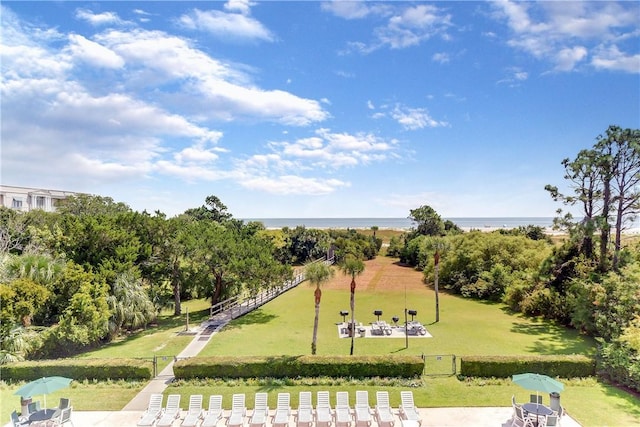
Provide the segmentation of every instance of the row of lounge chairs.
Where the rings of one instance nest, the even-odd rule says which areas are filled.
[[[271,417],[271,427],[288,427],[293,415],[296,427],[312,427],[314,423],[316,427],[350,427],[371,427],[374,421],[381,427],[394,427],[396,414],[389,404],[389,396],[387,391],[376,391],[376,405],[372,409],[369,404],[369,396],[367,391],[356,391],[356,399],[354,407],[350,405],[348,392],[336,392],[335,408],[330,405],[330,393],[326,391],[317,391],[315,408],[312,402],[312,391],[299,392],[299,401],[297,411],[293,412],[290,405],[290,393],[278,393],[277,406]],[[227,427],[265,427],[269,418],[268,395],[262,392],[255,393],[254,409],[249,417],[247,414],[245,394],[233,394],[232,399],[232,406],[225,423]],[[187,412],[179,426],[186,427],[215,427],[225,415],[222,406],[222,395],[210,395],[208,410],[202,409],[203,395],[191,395]],[[166,407],[162,407],[163,394],[153,394],[150,399],[149,406],[137,424],[138,427],[171,427],[180,417],[180,395],[174,394],[168,395]],[[413,421],[415,426],[420,426],[422,421],[413,399],[413,393],[409,391],[402,391],[400,404],[397,414],[401,420]]]

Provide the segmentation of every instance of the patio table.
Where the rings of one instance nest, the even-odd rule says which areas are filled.
[[[545,416],[553,414],[553,410],[546,406],[541,404],[532,403],[528,403],[522,404],[522,408],[529,414],[536,414],[536,427],[540,424],[538,418],[540,415]]]
[[[47,421],[55,417],[60,412],[56,409],[43,409],[33,413],[29,415],[29,423],[36,425],[44,421]]]

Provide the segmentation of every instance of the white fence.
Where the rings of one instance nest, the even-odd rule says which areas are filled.
[[[280,286],[273,287],[265,290],[253,296],[238,296],[227,299],[216,304],[210,307],[210,316],[212,317],[218,314],[223,313],[228,314],[233,319],[241,316],[259,307],[290,289],[295,287],[305,280],[304,270],[292,279],[285,282]],[[323,262],[330,265],[334,263],[334,258],[328,259],[321,259],[313,262]]]

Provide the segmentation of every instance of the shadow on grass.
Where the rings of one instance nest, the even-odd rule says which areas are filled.
[[[258,309],[244,315],[240,317],[235,319],[231,322],[225,326],[225,330],[228,329],[232,329],[247,325],[264,324],[268,323],[277,317],[276,315],[266,313],[262,310]]]
[[[632,390],[606,383],[602,383],[606,395],[613,397],[612,402],[616,402],[619,399],[625,403],[615,403],[616,410],[629,413],[635,417],[640,419],[640,406],[638,403],[640,400],[640,393],[635,392]]]
[[[149,326],[145,329],[134,332],[125,337],[120,337],[118,340],[109,342],[96,348],[93,348],[89,351],[95,351],[107,347],[112,348],[116,348],[133,343],[148,336],[177,328],[181,326],[186,326],[186,312],[180,315],[169,315],[159,316],[156,323]],[[189,321],[190,325],[197,325],[209,318],[209,310],[207,309],[202,310],[189,313]]]
[[[549,355],[558,354],[589,354],[595,352],[595,343],[591,340],[585,337],[583,341],[576,341],[577,331],[568,330],[564,327],[533,319],[529,319],[526,323],[518,323],[514,322],[511,331],[515,333],[527,335],[532,339],[532,344],[528,347],[530,351],[536,354],[545,354]]]

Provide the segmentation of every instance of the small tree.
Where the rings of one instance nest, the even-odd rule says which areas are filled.
[[[409,218],[416,223],[415,234],[430,236],[441,236],[445,234],[445,224],[438,213],[431,207],[427,205],[424,205],[418,208],[410,210]]]
[[[354,340],[355,332],[354,328],[355,318],[355,292],[356,286],[355,277],[361,274],[365,268],[364,262],[359,258],[349,253],[339,267],[342,272],[351,276],[350,293],[351,323],[351,340],[350,355],[353,355],[354,349]]]
[[[320,287],[324,283],[330,280],[334,274],[334,270],[328,265],[321,261],[317,261],[306,265],[305,270],[305,277],[309,280],[311,284],[317,286],[314,293],[315,299],[315,312],[312,343],[311,348],[312,354],[315,355],[317,348],[317,335],[320,305],[322,293]]]

